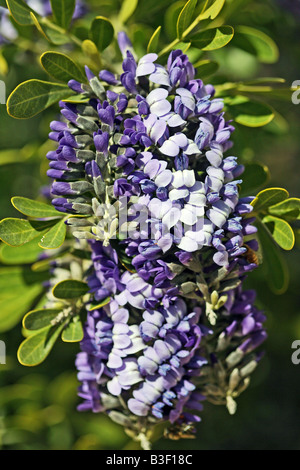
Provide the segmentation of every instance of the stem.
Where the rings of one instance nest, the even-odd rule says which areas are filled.
[[[46,26],[64,35],[67,35],[71,41],[72,40],[77,46],[82,47],[82,41],[74,35],[69,32],[65,29],[53,23],[46,18],[42,18],[40,22],[41,24]]]

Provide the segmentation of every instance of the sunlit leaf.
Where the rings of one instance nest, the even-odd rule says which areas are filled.
[[[17,247],[12,247],[8,245],[4,244],[1,246],[0,253],[0,261],[5,264],[10,265],[15,265],[32,263],[36,261],[38,257],[43,251],[38,245],[37,239],[32,241],[23,246]]]
[[[285,200],[289,197],[289,193],[285,189],[281,188],[269,188],[260,192],[252,202],[255,212],[261,212],[266,210],[270,207],[275,205]]]
[[[32,18],[33,22],[37,29],[46,40],[50,43],[57,45],[61,45],[70,42],[70,38],[65,34],[62,32],[57,30],[50,26],[51,24],[52,23],[46,24],[41,22],[41,19],[37,17],[38,16],[31,12],[30,14]]]
[[[74,13],[76,0],[51,0],[51,5],[54,16],[57,22],[62,28],[67,29],[71,22]]]
[[[210,19],[215,19],[219,14],[223,8],[224,4],[225,4],[225,0],[215,0],[213,3],[213,4],[203,11],[199,17],[199,20]]]
[[[123,23],[125,24],[135,11],[138,5],[138,0],[123,0],[122,2],[122,6],[119,15],[119,20]]]
[[[185,5],[181,11],[178,17],[177,26],[177,35],[178,39],[181,39],[184,32],[190,25],[197,3],[198,0],[189,0]]]
[[[45,327],[50,326],[52,321],[55,320],[61,311],[60,309],[41,309],[28,312],[23,319],[23,326],[25,329],[33,331],[42,329]]]
[[[64,327],[64,324],[59,326],[51,326],[47,327],[40,331],[36,334],[29,336],[20,346],[18,352],[18,360],[22,365],[32,367],[41,364],[47,357],[50,353],[53,347]]]
[[[27,26],[32,24],[33,22],[30,13],[32,11],[30,7],[22,0],[6,0],[7,5],[11,14],[15,21],[21,25],[25,25]]]
[[[99,303],[95,304],[91,304],[89,308],[89,311],[94,311],[102,308],[110,303],[111,299],[112,298],[108,297]]]
[[[42,202],[33,200],[23,197],[13,197],[12,202],[13,206],[21,213],[27,216],[37,218],[60,217],[63,215],[57,211],[52,205],[46,204]]]
[[[274,239],[278,244],[282,248],[288,251],[293,249],[295,242],[295,236],[293,231],[289,223],[284,220],[279,218],[272,215],[269,215],[263,218],[263,223],[269,224],[269,229]]]
[[[270,288],[277,294],[282,294],[287,290],[289,283],[289,273],[286,262],[281,252],[279,247],[274,243],[272,236],[265,224],[258,221],[258,231],[260,242],[262,247],[264,263],[263,265],[266,272],[266,278]]]
[[[40,59],[42,65],[48,74],[54,78],[58,80],[63,82],[67,82],[72,79],[74,79],[82,83],[86,81],[86,77],[80,67],[70,58],[64,54],[57,52],[45,52]]]
[[[86,294],[89,290],[89,286],[84,282],[76,280],[66,280],[58,283],[53,289],[53,294],[56,298],[63,299],[73,299],[78,298]]]
[[[184,1],[180,0],[170,4],[166,10],[165,16],[164,19],[164,30],[166,33],[169,39],[171,40],[175,38],[177,34],[177,24],[178,16],[184,6]]]
[[[5,295],[2,294],[3,284],[1,281],[0,286],[1,295],[0,308],[1,313],[0,318],[0,332],[4,332],[9,330],[19,323],[21,319],[41,293],[43,289],[41,283],[25,286],[21,283],[18,285],[14,283],[12,278],[8,278],[11,290],[7,291]]]
[[[198,47],[200,49],[204,51],[210,51],[222,48],[229,43],[232,39],[234,35],[234,29],[230,26],[220,26],[222,27],[209,29],[195,33],[195,34],[187,36],[186,40],[190,41],[194,47]]]
[[[42,238],[39,244],[40,247],[44,249],[56,249],[58,248],[64,243],[66,236],[67,229],[66,226],[64,219],[62,219],[47,232]]]
[[[22,119],[26,119],[35,116],[53,104],[64,98],[66,98],[74,94],[70,89],[70,88],[65,85],[43,81],[41,80],[31,79],[31,80],[21,83],[12,93],[8,99],[7,108],[9,115],[15,118]]]
[[[62,340],[65,342],[69,343],[73,343],[82,341],[84,334],[83,327],[79,317],[75,317],[66,327],[63,331],[62,334]]]
[[[278,216],[286,217],[290,219],[299,219],[300,217],[300,199],[298,198],[289,198],[284,201],[272,206],[273,207],[269,207],[268,212],[273,215]]]
[[[232,98],[227,98],[224,100],[228,109],[228,110],[236,122],[247,127],[261,127],[266,125],[272,121],[274,117],[274,112],[272,108],[266,104],[259,101],[253,100],[245,96],[236,96]]]
[[[155,31],[151,37],[147,47],[147,52],[150,53],[154,52],[154,54],[157,50],[160,36],[161,30],[161,26],[159,26]]]
[[[38,237],[42,238],[46,231],[50,229],[56,222],[56,220],[42,221],[34,221],[19,219],[8,218],[1,221],[0,224],[0,239],[5,243],[11,246],[20,246],[25,244]]]
[[[111,43],[113,39],[114,35],[114,29],[112,24],[109,19],[99,16],[93,20],[90,31],[90,36],[91,40],[95,43],[99,51],[101,52],[107,48]]]
[[[260,62],[267,63],[274,63],[278,61],[279,55],[279,51],[277,46],[275,42],[267,35],[261,31],[251,27],[247,26],[236,26],[236,32],[234,41],[234,45],[241,48],[246,51],[256,56]]]

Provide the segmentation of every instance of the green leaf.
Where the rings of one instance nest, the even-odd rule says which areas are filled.
[[[122,6],[119,15],[119,19],[121,23],[125,24],[135,11],[138,5],[138,0],[123,0],[122,2]]]
[[[245,96],[238,95],[232,98],[226,98],[224,101],[230,113],[236,122],[244,126],[249,127],[261,127],[266,125],[271,122],[274,118],[275,114],[272,108],[266,104],[259,101],[253,100]]]
[[[61,53],[57,52],[50,52],[50,51],[43,54],[40,59],[43,67],[49,75],[58,80],[64,82],[74,79],[81,83],[86,82],[86,78],[83,73],[81,69],[72,59],[65,55]]]
[[[202,78],[207,77],[215,73],[219,68],[219,64],[216,62],[208,60],[200,60],[193,65],[196,69],[197,74],[197,78]]]
[[[51,351],[61,332],[64,327],[64,323],[63,325],[57,326],[52,327],[52,326],[47,327],[40,331],[36,334],[29,336],[20,346],[18,352],[18,360],[22,365],[32,367],[41,364],[47,357]]]
[[[269,188],[261,191],[251,203],[254,207],[255,212],[260,212],[264,211],[270,207],[281,202],[285,200],[289,197],[289,193],[285,189],[281,188]]]
[[[53,104],[60,100],[68,97],[74,94],[67,86],[60,84],[43,81],[41,80],[31,79],[31,80],[21,83],[12,93],[8,98],[7,107],[8,114],[13,117],[19,119],[27,119],[38,114]]]
[[[272,206],[273,207],[269,207],[269,213],[273,215],[278,216],[286,217],[290,219],[299,219],[300,217],[300,199],[298,198],[289,198],[284,201]]]
[[[0,331],[1,333],[9,330],[19,323],[24,314],[31,308],[33,303],[41,293],[43,289],[42,284],[27,285],[27,286],[21,283],[15,283],[13,277],[8,278],[9,285],[7,289],[11,290],[5,290],[5,295],[2,294],[3,285],[2,281],[0,284],[1,292],[0,309],[1,313],[0,318]]]
[[[65,342],[70,343],[81,342],[84,336],[84,332],[82,324],[79,317],[75,317],[66,327],[63,331],[62,334],[62,340]]]
[[[1,297],[4,298],[13,296],[16,297],[16,289],[20,289],[25,290],[29,288],[35,284],[40,284],[45,281],[49,279],[50,276],[49,272],[44,270],[43,272],[35,273],[28,267],[6,267],[1,269],[0,270],[0,279]]]
[[[112,23],[106,18],[101,16],[97,16],[93,21],[91,25],[90,32],[90,38],[96,45],[99,51],[101,52],[107,48],[111,43],[114,37],[114,29]]]
[[[245,165],[245,170],[242,176],[243,183],[242,184],[242,193],[249,194],[253,191],[255,191],[259,188],[265,185],[270,180],[270,175],[268,167],[260,163],[251,163]]]
[[[69,26],[72,20],[75,8],[75,0],[51,0],[51,3],[53,14],[57,22],[62,28],[67,29]]]
[[[289,223],[284,220],[279,218],[272,215],[267,215],[269,216],[264,217],[262,222],[264,223],[271,224],[270,232],[271,232],[274,239],[278,244],[282,248],[287,251],[292,250],[295,244],[295,236],[293,231]]]
[[[38,258],[38,256],[44,251],[38,245],[37,240],[32,240],[32,241],[23,246],[17,247],[12,247],[8,245],[4,244],[1,246],[0,253],[0,261],[7,265],[14,265],[34,263]]]
[[[262,222],[258,220],[258,233],[263,253],[264,262],[263,266],[265,267],[266,273],[266,278],[269,285],[273,292],[277,294],[283,294],[287,290],[289,283],[289,273],[286,262],[280,251],[279,247],[274,243],[272,236],[267,227]]]
[[[171,3],[169,7],[168,7],[164,16],[164,30],[170,40],[172,40],[176,37],[177,33],[177,25],[178,17],[185,3],[185,2],[180,0],[173,3]]]
[[[39,330],[51,325],[51,322],[56,319],[57,316],[61,313],[61,309],[41,309],[28,312],[23,319],[23,328],[32,331]]]
[[[184,32],[190,25],[197,3],[198,0],[189,0],[185,5],[181,11],[178,18],[177,25],[177,38],[181,40]]]
[[[208,8],[202,12],[199,16],[199,21],[201,21],[205,19],[215,19],[219,14],[223,8],[224,4],[225,4],[225,0],[215,0],[213,4]]]
[[[184,39],[191,42],[193,46],[205,51],[210,51],[222,48],[229,43],[232,39],[234,35],[234,29],[230,26],[220,26],[222,27],[204,30],[190,36],[186,36],[188,37]]]
[[[158,47],[159,40],[161,31],[161,26],[159,26],[155,31],[151,37],[147,47],[147,53],[149,53],[156,52]]]
[[[47,41],[56,45],[60,45],[69,43],[71,38],[67,36],[67,35],[62,32],[58,31],[52,27],[52,23],[41,23],[41,19],[38,18],[35,14],[31,12],[31,16],[34,24],[38,30]]]
[[[21,25],[32,25],[33,23],[30,13],[33,10],[22,0],[6,0],[7,5],[12,16],[17,23]]]
[[[110,303],[111,299],[112,298],[108,297],[102,301],[98,304],[91,304],[89,308],[89,311],[92,311],[97,310],[102,308]]]
[[[277,46],[275,42],[267,35],[261,31],[251,27],[247,26],[236,26],[236,33],[234,41],[234,45],[256,56],[260,62],[269,64],[277,62],[279,57],[279,51]]]
[[[63,299],[75,299],[80,297],[88,293],[89,289],[89,286],[84,282],[76,280],[66,280],[58,283],[53,289],[53,294],[56,298]]]
[[[25,244],[38,237],[42,238],[46,230],[49,230],[56,222],[56,220],[42,221],[34,221],[19,219],[10,218],[0,221],[0,239],[5,243],[11,246],[20,246]]]
[[[65,221],[66,220],[62,219],[47,232],[42,238],[39,244],[40,247],[44,249],[56,249],[60,247],[64,242],[66,237],[67,230],[66,226]]]
[[[58,217],[62,217],[62,214],[59,212],[52,206],[48,204],[23,197],[13,197],[11,202],[16,209],[21,213],[27,216],[37,218]]]

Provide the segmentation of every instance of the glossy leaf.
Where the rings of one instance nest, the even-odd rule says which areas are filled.
[[[289,282],[289,272],[287,267],[286,262],[278,246],[274,242],[271,234],[265,224],[258,222],[258,231],[260,242],[262,247],[264,262],[263,266],[266,272],[266,278],[268,283],[271,290],[278,294],[282,294],[287,290]]]
[[[62,340],[65,342],[69,343],[73,343],[82,341],[84,334],[83,327],[79,317],[75,317],[66,327],[63,331],[62,334]]]
[[[278,61],[279,55],[279,51],[277,46],[275,42],[267,35],[261,31],[251,27],[247,26],[237,26],[236,30],[236,34],[234,42],[234,45],[256,56],[260,62],[265,63],[274,63]]]
[[[12,265],[27,264],[35,262],[38,258],[38,256],[44,251],[38,245],[37,239],[32,241],[23,246],[17,247],[12,247],[8,245],[4,244],[1,246],[0,253],[0,261],[7,265]]]
[[[286,217],[290,219],[299,219],[300,217],[300,199],[298,198],[289,198],[284,201],[272,206],[273,207],[269,207],[269,213],[276,216]]]
[[[61,325],[59,326],[51,326],[47,327],[40,331],[36,334],[29,336],[20,346],[18,352],[18,360],[22,365],[32,367],[40,364],[47,358],[51,351],[61,332],[65,325]]]
[[[21,84],[14,90],[8,99],[7,108],[9,115],[18,119],[26,119],[35,116],[53,104],[60,100],[68,97],[73,94],[69,87],[61,84],[53,83],[40,80],[32,79]]]
[[[22,0],[6,0],[7,5],[11,14],[14,19],[18,24],[27,26],[32,24],[33,22],[30,13],[32,11],[30,7]]]
[[[64,82],[68,82],[69,80],[74,79],[82,83],[86,81],[86,77],[81,69],[72,59],[65,55],[61,53],[57,52],[45,52],[40,59],[43,67],[49,75],[58,80]]]
[[[52,205],[46,204],[42,202],[33,200],[23,197],[13,197],[12,202],[13,206],[21,213],[27,216],[37,218],[60,217],[63,215],[55,209]]]
[[[268,208],[285,200],[289,197],[289,193],[285,189],[281,188],[269,188],[261,191],[251,203],[254,207],[255,212],[259,212],[266,211]]]
[[[181,11],[178,18],[177,25],[177,38],[180,39],[182,38],[184,32],[190,25],[197,3],[198,0],[189,0],[185,5]]]
[[[223,26],[216,28],[208,29],[197,33],[187,37],[186,39],[192,43],[192,46],[197,47],[204,51],[210,51],[222,48],[229,43],[232,39],[234,35],[234,29],[230,26]]]
[[[0,239],[5,243],[11,246],[20,246],[25,244],[38,237],[42,238],[45,232],[51,228],[56,222],[55,220],[42,222],[43,221],[31,221],[27,220],[19,219],[8,218],[1,221],[0,224]]]
[[[34,310],[26,314],[23,320],[23,327],[28,330],[33,331],[39,330],[51,325],[51,322],[61,313],[61,309],[41,309],[37,310]]]
[[[295,242],[295,236],[293,231],[289,223],[284,220],[279,218],[272,215],[267,215],[269,216],[264,217],[263,222],[269,224],[269,229],[274,239],[282,249],[289,251],[293,249]]]
[[[223,8],[224,4],[225,4],[225,0],[215,0],[213,4],[201,13],[201,15],[199,15],[199,21],[206,19],[215,19],[219,14]]]
[[[271,107],[266,104],[259,101],[249,99],[248,97],[242,96],[238,96],[231,98],[227,98],[224,100],[229,111],[232,116],[237,123],[247,127],[261,127],[266,125],[271,122],[274,118],[274,112]]]
[[[159,26],[155,31],[151,37],[147,47],[147,52],[150,53],[155,53],[157,50],[160,36],[161,30],[161,26]]]
[[[138,0],[123,0],[122,2],[122,6],[119,15],[119,20],[123,23],[125,24],[135,11],[138,5]]]
[[[97,310],[102,308],[110,303],[111,299],[112,298],[108,297],[107,298],[100,302],[101,303],[95,304],[90,305],[89,310],[90,311],[92,311]]]
[[[114,35],[114,29],[112,23],[106,17],[98,16],[93,20],[90,31],[90,36],[91,40],[95,43],[99,51],[101,52],[107,48],[111,43],[113,39]]]
[[[76,0],[51,0],[51,5],[53,13],[54,16],[59,26],[60,26],[65,29],[69,27],[74,13]]]
[[[66,226],[65,221],[66,220],[62,219],[47,232],[42,238],[39,244],[40,247],[44,249],[56,249],[60,247],[64,242],[66,237],[67,230]]]
[[[58,283],[53,289],[53,294],[56,298],[63,299],[75,299],[80,297],[86,294],[89,290],[89,286],[85,283],[81,281],[75,280],[66,280]]]

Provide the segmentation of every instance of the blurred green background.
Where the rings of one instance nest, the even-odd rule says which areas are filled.
[[[254,450],[258,449],[277,450],[300,450],[299,416],[300,412],[300,367],[291,363],[292,342],[300,338],[299,291],[300,257],[299,244],[293,252],[284,254],[289,264],[291,279],[288,291],[280,296],[274,295],[268,286],[262,266],[247,281],[248,287],[257,289],[259,305],[268,315],[267,327],[269,338],[265,345],[266,354],[252,380],[250,387],[238,400],[238,412],[231,418],[226,410],[206,403],[196,440],[176,442],[161,440],[155,444],[154,449],[199,449]],[[129,439],[118,425],[113,424],[107,417],[89,413],[79,414],[76,410],[78,400],[76,395],[77,383],[74,361],[79,346],[59,343],[45,363],[35,369],[27,369],[17,363],[16,352],[22,338],[21,324],[10,331],[0,334],[0,340],[5,340],[7,347],[7,366],[0,365],[0,449],[130,449]],[[258,2],[234,0],[228,3],[235,7],[229,22],[232,26],[240,24],[257,27],[274,39],[279,47],[280,57],[276,64],[261,64],[254,55],[238,48],[233,41],[231,45],[210,55],[221,64],[218,74],[205,81],[219,84],[223,80],[249,80],[256,77],[283,77],[289,87],[296,80],[300,80],[300,50],[299,43],[300,11],[299,2],[267,0]],[[14,195],[37,198],[41,185],[47,184],[45,155],[48,148],[47,138],[49,123],[57,113],[57,107],[53,107],[39,116],[27,121],[17,121],[7,116],[5,106],[0,104],[0,218],[18,215],[9,202]],[[245,162],[259,161],[267,165],[271,172],[270,186],[286,187],[292,196],[299,196],[300,105],[296,106],[289,100],[271,101],[280,114],[275,121],[264,128],[254,129],[236,126],[234,154]],[[143,41],[148,39],[164,17],[165,34],[168,35],[170,7],[181,6],[185,2],[153,1],[151,13],[147,14],[147,2],[142,0],[129,28],[130,34],[138,36],[142,52],[144,47]],[[10,67],[4,79],[9,93],[22,81],[33,77],[45,79],[46,76],[39,66],[36,55],[26,48],[21,50],[12,45],[3,49],[3,54]],[[93,15],[108,15],[119,8],[121,2],[116,1],[88,1]]]

